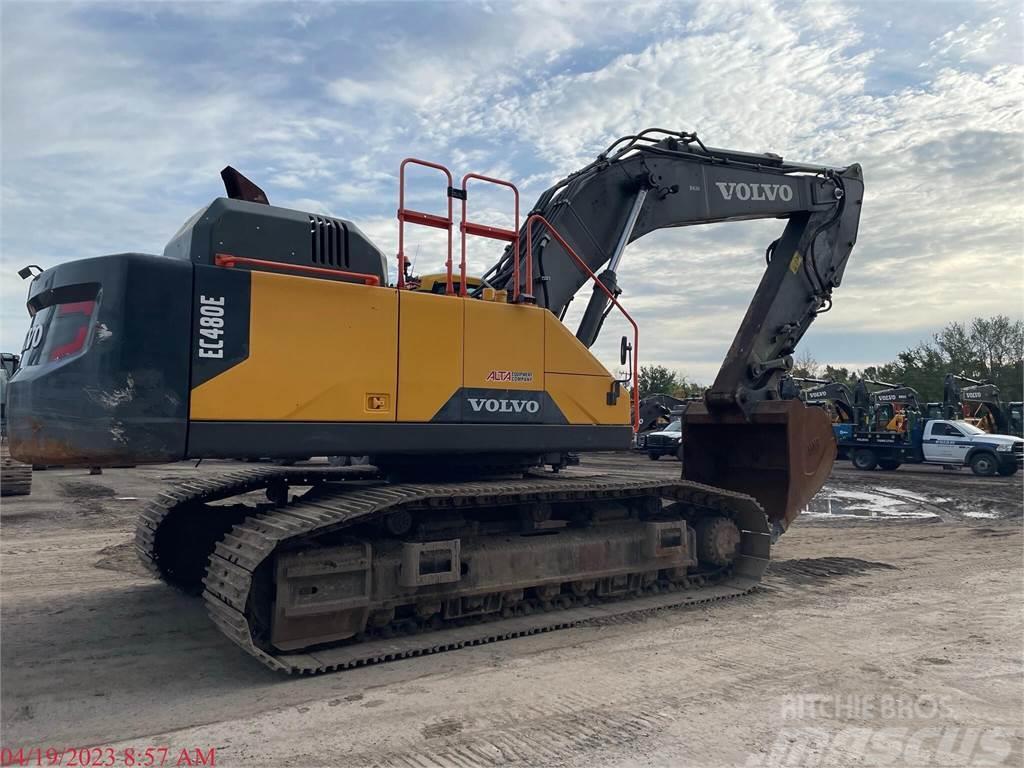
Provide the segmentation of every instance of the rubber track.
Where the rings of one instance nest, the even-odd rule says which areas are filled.
[[[191,480],[179,483],[161,492],[141,513],[135,530],[135,547],[141,561],[150,573],[161,580],[166,580],[159,566],[159,559],[155,547],[155,533],[167,518],[192,504],[221,500],[264,489],[272,482],[283,481],[291,485],[302,485],[330,481],[369,479],[379,475],[375,467],[358,466],[354,467],[304,467],[300,468],[254,467],[235,470],[215,477]]]
[[[252,516],[234,527],[217,545],[209,561],[203,594],[211,620],[229,639],[273,670],[289,673],[316,674],[438,652],[576,626],[589,622],[740,596],[755,588],[769,562],[768,522],[758,504],[748,496],[685,481],[636,480],[604,475],[590,477],[547,474],[512,480],[459,483],[377,485],[346,488],[344,483],[326,485],[314,496]],[[528,502],[585,502],[654,494],[732,516],[743,532],[741,553],[724,579],[695,591],[673,592],[562,609],[551,612],[451,627],[388,640],[378,639],[298,653],[271,654],[255,645],[245,612],[255,570],[281,546],[318,536],[407,507],[466,507]],[[262,468],[238,471],[214,480],[190,482],[162,494],[143,514],[135,537],[140,556],[154,574],[161,576],[153,542],[155,530],[168,515],[190,503],[227,498],[266,487],[269,482],[284,480],[295,485],[327,480],[368,477],[366,468],[292,469]],[[340,470],[363,470],[360,474]]]
[[[32,466],[15,460],[9,454],[7,439],[3,438],[0,442],[0,496],[30,495],[32,482]]]

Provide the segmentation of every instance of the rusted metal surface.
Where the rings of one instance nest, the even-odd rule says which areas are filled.
[[[751,495],[759,501],[771,521],[785,530],[800,513],[823,485],[831,470],[836,454],[836,445],[828,415],[822,408],[808,407],[798,400],[761,401],[753,406],[748,420],[738,408],[710,411],[704,403],[694,403],[687,411],[683,426],[683,471],[685,479]]]
[[[10,453],[18,460],[29,464],[57,466],[114,466],[133,465],[146,462],[146,458],[141,455],[137,446],[124,446],[123,451],[106,446],[101,448],[79,441],[74,442],[45,437],[41,428],[27,430],[12,431],[10,439]]]

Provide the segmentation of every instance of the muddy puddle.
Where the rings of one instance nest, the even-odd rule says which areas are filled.
[[[852,490],[826,485],[811,501],[803,515],[810,517],[844,517],[894,519],[915,519],[942,518],[940,505],[952,501],[947,498],[927,496],[898,488],[867,487],[862,490]]]

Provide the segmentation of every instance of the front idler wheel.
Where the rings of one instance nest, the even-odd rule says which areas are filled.
[[[699,562],[716,567],[722,567],[727,566],[733,562],[739,551],[741,535],[736,523],[729,518],[718,516],[701,519],[696,525],[697,554]]]

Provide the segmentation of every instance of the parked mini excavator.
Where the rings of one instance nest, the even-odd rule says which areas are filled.
[[[696,396],[681,398],[659,393],[639,399],[637,423],[634,446],[641,451],[646,449],[648,436],[665,429],[674,420],[680,418],[692,402],[700,401],[702,397]]]
[[[842,459],[847,458],[841,439],[852,435],[857,418],[857,409],[854,404],[854,394],[848,385],[830,380],[805,377],[793,377],[786,375],[780,382],[780,394],[783,399],[798,398],[809,405],[822,408],[828,415],[837,438],[837,458]]]
[[[843,383],[830,380],[802,377],[792,377],[792,381],[797,385],[804,385],[799,391],[798,395],[804,402],[824,408],[829,414],[832,423],[852,423],[854,419],[853,395],[850,387]]]
[[[853,388],[853,401],[854,421],[859,428],[869,426],[874,430],[902,432],[907,428],[907,415],[911,412],[916,412],[920,417],[924,412],[918,392],[913,388],[900,383],[893,383],[868,379],[858,379]],[[878,388],[870,390],[869,385]]]
[[[272,207],[261,189],[228,167],[223,174],[228,192],[188,220],[159,256],[123,253],[59,264],[33,278],[27,303],[32,319],[21,367],[10,384],[11,452],[28,462],[101,465],[252,456],[371,455],[374,467],[248,467],[191,480],[161,493],[142,513],[135,540],[142,560],[160,579],[204,597],[211,618],[227,637],[274,670],[315,673],[555,629],[600,617],[734,596],[754,588],[768,562],[772,535],[784,530],[822,485],[836,452],[825,412],[779,396],[779,379],[791,366],[794,347],[817,315],[828,310],[856,239],[863,189],[860,167],[830,168],[705,146],[695,134],[650,129],[617,141],[592,163],[546,190],[520,227],[517,190],[508,182],[468,173],[457,186],[449,169],[409,158],[399,173],[397,284],[390,287],[383,253],[351,221]],[[617,274],[626,244],[661,228],[760,218],[784,218],[785,231],[768,249],[764,274],[712,388],[686,411],[684,477],[677,480],[548,471],[566,465],[570,453],[628,448],[637,418],[638,331],[619,301]],[[405,255],[405,228],[415,223],[448,232],[444,290],[414,290]],[[610,311],[621,311],[635,331],[621,346],[630,377],[617,381],[588,350]],[[515,230],[486,226],[467,217],[470,186],[503,184],[515,198]],[[445,214],[406,207],[405,172],[417,164],[444,176]],[[505,241],[505,251],[477,285],[466,279],[465,241],[469,235]],[[560,322],[576,292],[590,279],[595,288],[575,336]],[[451,251],[456,230],[464,245],[457,269]]]
[[[670,422],[673,415],[681,415],[686,400],[670,395],[660,393],[647,396],[639,400],[639,414],[637,432],[638,439],[645,434],[662,428]],[[639,443],[637,447],[642,447]]]
[[[974,379],[961,374],[948,373],[945,377],[943,387],[943,403],[927,403],[926,412],[929,418],[938,418],[964,420],[990,433],[1021,436],[1022,424],[1020,403],[1001,401],[998,387],[993,382]],[[961,382],[965,382],[968,386],[961,386]]]

